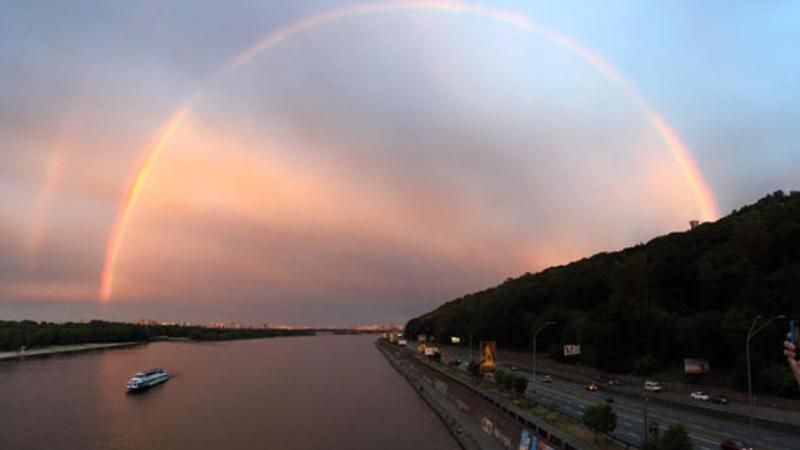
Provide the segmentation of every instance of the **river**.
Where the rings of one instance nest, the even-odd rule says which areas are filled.
[[[280,338],[215,343],[161,342],[135,347],[44,358],[0,362],[0,449],[120,449],[185,450],[210,449],[431,449],[454,450],[459,448],[444,426],[400,375],[395,372],[374,346],[375,336],[321,336]],[[126,395],[124,386],[133,373],[155,366],[162,366],[173,376],[168,382],[139,395]]]

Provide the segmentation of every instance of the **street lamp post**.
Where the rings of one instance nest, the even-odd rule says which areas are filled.
[[[553,321],[548,321],[536,330],[533,335],[532,370],[532,385],[535,391],[536,380],[537,358],[537,337],[539,333],[547,327],[556,323]]]
[[[469,349],[468,354],[469,352],[469,361],[470,365],[473,361],[472,344],[472,333],[470,333],[469,338],[469,343],[468,345]]]
[[[746,342],[747,377],[748,381],[749,420],[751,439],[753,438],[754,432],[754,410],[752,391],[752,376],[751,369],[750,346],[751,339],[759,332],[773,321],[779,319],[785,319],[787,315],[777,315],[764,322],[756,329],[756,326],[763,316],[759,315],[754,318],[754,319],[748,331]]]
[[[643,387],[644,403],[644,412],[642,438],[641,443],[642,441],[642,447],[647,442],[649,429],[648,428],[648,400],[647,390]]]

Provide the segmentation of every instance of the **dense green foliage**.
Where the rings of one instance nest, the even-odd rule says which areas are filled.
[[[690,231],[673,233],[618,252],[600,254],[566,265],[510,279],[499,286],[454,300],[429,313],[408,322],[405,333],[412,339],[418,334],[450,336],[474,336],[480,340],[495,340],[505,348],[530,349],[532,331],[547,321],[557,322],[538,336],[538,345],[555,359],[561,359],[561,345],[582,344],[581,363],[609,371],[647,375],[680,366],[684,358],[707,358],[718,373],[733,374],[719,382],[737,387],[745,386],[745,336],[754,316],[785,314],[800,319],[800,193],[785,194],[779,191],[716,222],[702,224]],[[763,330],[752,342],[754,382],[758,390],[788,395],[796,391],[782,355],[781,341],[788,328],[786,321],[778,321]]]
[[[526,391],[528,383],[528,378],[511,373],[506,372],[502,370],[497,370],[494,374],[495,382],[504,390],[511,392],[513,392],[518,395],[522,395]]]
[[[30,348],[58,345],[70,345],[90,343],[137,342],[152,340],[161,337],[188,338],[201,341],[243,339],[309,334],[313,332],[305,331],[262,329],[213,329],[196,326],[143,326],[135,324],[99,321],[95,320],[87,323],[64,323],[36,322],[35,321],[0,321],[0,351],[14,351],[23,346]]]
[[[616,413],[610,405],[605,404],[589,405],[584,410],[582,414],[581,421],[584,425],[596,434],[610,434],[615,430],[617,423],[617,417]]]
[[[470,362],[468,366],[468,371],[472,376],[477,378],[481,376],[480,369],[480,364],[477,362]]]

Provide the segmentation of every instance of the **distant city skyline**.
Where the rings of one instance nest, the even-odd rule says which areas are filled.
[[[123,3],[80,2],[8,3],[0,7],[0,272],[0,318],[64,321],[91,318],[132,321],[151,316],[165,321],[330,324],[400,323],[451,299],[519,275],[689,228],[690,221],[716,218],[774,191],[800,189],[800,158],[794,121],[800,114],[800,56],[792,47],[800,38],[797,4],[610,2],[539,2],[463,3],[451,1],[266,3],[235,1],[223,5],[143,0]]]

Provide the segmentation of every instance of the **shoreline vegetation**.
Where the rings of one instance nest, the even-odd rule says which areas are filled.
[[[126,346],[166,340],[175,340],[204,342],[296,336],[308,336],[316,334],[313,330],[292,330],[261,328],[222,329],[197,326],[163,325],[145,325],[95,320],[83,323],[69,322],[65,323],[37,322],[29,320],[21,321],[0,321],[0,359],[9,359],[21,357]]]
[[[70,345],[50,346],[38,348],[13,351],[6,351],[0,352],[0,361],[22,359],[33,357],[41,357],[59,354],[83,352],[88,351],[127,347],[145,344],[147,341],[134,341],[132,342],[98,343],[93,343]]]

